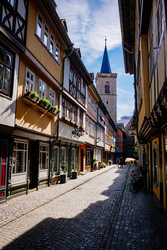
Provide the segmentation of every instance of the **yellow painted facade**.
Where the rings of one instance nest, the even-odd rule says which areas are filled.
[[[30,68],[31,70],[31,66],[27,65],[24,60],[20,60],[20,71],[18,85],[18,96],[17,100],[16,119],[16,124],[25,128],[30,129],[52,135],[56,135],[57,133],[57,116],[53,117],[48,116],[48,112],[44,113],[42,113],[39,109],[38,111],[37,105],[33,107],[32,107],[27,104],[23,102],[24,88],[25,79],[26,67]],[[47,96],[48,98],[49,92],[49,86],[52,86],[51,84],[49,85],[48,82],[49,83],[47,79],[46,79],[40,75],[38,71],[33,71],[35,74],[35,90],[38,94],[38,86],[39,78],[42,78],[43,81],[47,82]],[[56,95],[56,107],[58,107],[58,92]]]

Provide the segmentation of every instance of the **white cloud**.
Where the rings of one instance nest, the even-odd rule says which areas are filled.
[[[135,95],[131,93],[133,92],[129,92],[125,90],[118,88],[117,87],[117,91],[125,93],[131,96],[133,96]]]
[[[69,36],[76,48],[80,47],[82,56],[86,58],[86,63],[90,64],[92,63],[103,54],[104,48],[104,43],[105,35],[107,38],[107,45],[108,51],[120,45],[121,43],[120,20],[119,21],[118,5],[117,0],[111,0],[113,1],[105,0],[101,0],[97,1],[91,0],[82,0],[82,2],[77,0],[55,0],[58,6],[57,11],[61,19],[65,18],[67,22],[68,32],[69,30]]]

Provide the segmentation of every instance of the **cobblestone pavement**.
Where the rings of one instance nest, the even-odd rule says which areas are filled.
[[[61,184],[53,185],[49,187],[41,189],[32,193],[30,193],[27,195],[21,196],[8,201],[6,203],[0,204],[0,227],[17,218],[28,212],[29,212],[38,207],[52,200],[57,197],[58,197],[82,184],[103,173],[117,166],[113,164],[113,165],[98,170],[94,172],[88,172],[87,174],[83,175],[79,175],[77,179],[72,179],[68,180],[66,184]]]
[[[40,249],[79,249],[93,250],[100,249],[155,249],[160,250],[167,249],[167,222],[164,216],[160,214],[157,205],[154,200],[154,198],[145,191],[137,193],[129,191],[127,175],[130,166],[125,166],[122,168],[109,168],[100,175],[95,172],[92,173],[93,178],[88,181],[84,184],[77,187],[69,192],[67,192],[62,195],[14,220],[0,228],[0,249],[23,249],[27,250]]]

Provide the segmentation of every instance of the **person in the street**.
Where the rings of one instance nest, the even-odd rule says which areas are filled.
[[[123,168],[124,161],[123,157],[121,157],[120,160],[120,164]]]
[[[120,161],[118,156],[116,159],[116,162],[119,169],[119,165]]]

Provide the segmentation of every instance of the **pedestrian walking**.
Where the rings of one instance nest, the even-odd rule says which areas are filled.
[[[116,159],[116,162],[119,169],[119,165],[120,161],[118,156]]]
[[[120,159],[120,164],[122,167],[123,169],[124,159],[122,156]]]

